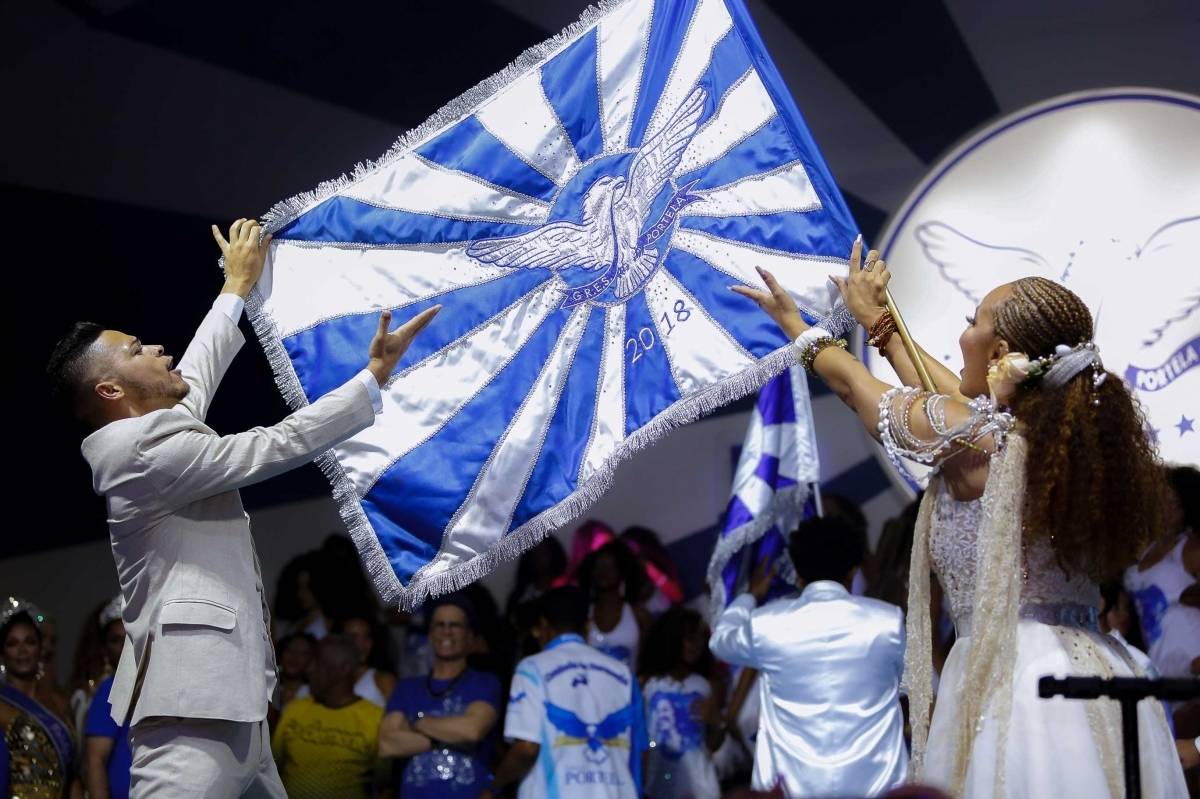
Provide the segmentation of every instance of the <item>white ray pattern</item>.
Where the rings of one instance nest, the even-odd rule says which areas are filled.
[[[475,118],[491,133],[498,138],[516,155],[539,172],[560,185],[567,181],[581,166],[573,145],[555,111],[546,97],[541,85],[541,69],[528,72],[506,87],[505,91],[475,111]]]
[[[546,432],[555,414],[562,390],[570,374],[570,368],[591,314],[591,308],[584,304],[573,311],[532,388],[527,393],[521,408],[493,450],[464,502],[446,527],[439,554],[427,568],[431,573],[437,573],[488,548],[507,530],[540,453]]]
[[[624,351],[626,324],[625,319],[625,304],[606,308],[604,316],[603,348],[600,362],[595,409],[588,445],[580,465],[579,480],[584,481],[600,470],[605,461],[625,438],[625,420]]]
[[[393,463],[435,434],[476,395],[518,354],[541,324],[562,300],[562,290],[552,281],[547,281],[488,321],[397,376],[386,388],[383,398],[384,409],[373,425],[336,448],[336,453],[361,498]]]
[[[597,27],[597,72],[600,112],[605,151],[616,151],[626,148],[641,81],[644,56],[648,40],[653,0],[632,0],[601,20]]]
[[[478,220],[533,224],[544,223],[551,209],[548,203],[492,184],[468,174],[436,165],[417,155],[411,153],[400,157],[386,170],[380,170],[353,184],[341,193],[345,196],[385,208],[467,220]]]
[[[307,246],[280,239],[272,244],[264,280],[260,281],[258,288],[281,336],[285,338],[322,322],[342,316],[366,313],[387,308],[398,309],[454,290],[495,280],[511,274],[511,270],[485,265],[465,255],[465,246],[457,243],[440,245],[417,245],[393,248],[377,248],[348,245],[340,248],[324,242],[321,247]],[[321,285],[320,291],[311,290],[314,285]]]
[[[686,396],[753,366],[755,358],[734,341],[726,331],[706,314],[689,292],[666,269],[660,269],[647,284],[643,292],[657,331],[658,342],[666,352],[674,380],[681,395]]]
[[[776,110],[765,87],[752,67],[725,93],[714,116],[700,129],[686,150],[675,173],[678,176],[706,166],[725,155],[731,148],[751,135],[776,116]]]
[[[713,51],[720,40],[732,27],[732,22],[723,0],[700,0],[690,20],[688,32],[673,65],[669,79],[657,104],[646,131],[643,142],[656,134],[691,92],[697,81],[708,68]]]
[[[680,229],[672,237],[672,246],[700,258],[715,269],[728,275],[733,280],[746,285],[760,286],[761,281],[754,267],[761,266],[774,274],[784,288],[788,290],[801,308],[813,316],[820,317],[832,307],[836,297],[836,288],[823,276],[846,269],[845,260],[821,256],[804,256],[728,240],[700,231]]]
[[[729,184],[699,192],[704,199],[688,205],[679,216],[736,216],[790,212],[801,212],[820,209],[821,203],[801,162],[796,161],[771,171],[750,176]]]

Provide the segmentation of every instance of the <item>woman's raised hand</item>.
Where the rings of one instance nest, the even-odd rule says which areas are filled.
[[[781,329],[790,339],[794,339],[808,327],[803,318],[794,300],[769,271],[761,267],[755,267],[766,286],[765,290],[742,285],[730,286],[731,290],[753,301],[776,322]]]
[[[849,273],[847,277],[830,276],[831,280],[836,284],[848,309],[858,322],[865,327],[870,327],[886,310],[886,288],[891,276],[884,261],[880,259],[878,251],[870,250],[867,254],[865,265],[862,261],[862,241],[860,237],[854,241],[850,258]]]

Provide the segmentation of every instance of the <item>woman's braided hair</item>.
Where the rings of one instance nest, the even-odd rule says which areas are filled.
[[[1020,387],[1010,402],[1029,447],[1024,518],[1025,541],[1048,540],[1063,568],[1099,580],[1112,576],[1137,560],[1151,539],[1162,534],[1163,471],[1147,436],[1148,426],[1139,405],[1118,376],[1112,374],[1095,386],[1092,369],[1085,369],[1058,389],[1033,381]],[[1066,287],[1042,277],[1027,277],[1014,282],[1011,296],[996,307],[994,323],[996,334],[1007,342],[1010,351],[1025,353],[1031,359],[1053,355],[1057,345],[1073,346],[1093,339],[1093,318],[1085,303]]]

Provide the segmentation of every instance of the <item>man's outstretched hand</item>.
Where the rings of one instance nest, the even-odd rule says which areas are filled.
[[[272,236],[269,234],[263,237],[261,228],[257,220],[238,219],[230,227],[228,240],[223,236],[216,225],[212,225],[212,233],[223,254],[226,277],[226,282],[222,293],[234,293],[245,299],[262,274],[265,259]]]
[[[388,332],[392,316],[391,311],[386,310],[381,313],[378,330],[371,342],[368,353],[369,361],[367,368],[373,374],[381,388],[385,386],[400,359],[418,333],[436,316],[442,306],[436,305],[418,314],[393,332]]]

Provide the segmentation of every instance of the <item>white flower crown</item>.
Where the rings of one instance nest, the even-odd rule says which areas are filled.
[[[1020,352],[1010,352],[989,367],[987,380],[993,396],[997,401],[1002,402],[1010,398],[1017,387],[1036,380],[1051,388],[1063,386],[1087,367],[1093,367],[1093,387],[1099,387],[1107,377],[1097,346],[1094,341],[1086,341],[1075,346],[1057,345],[1053,354],[1033,359]]]

